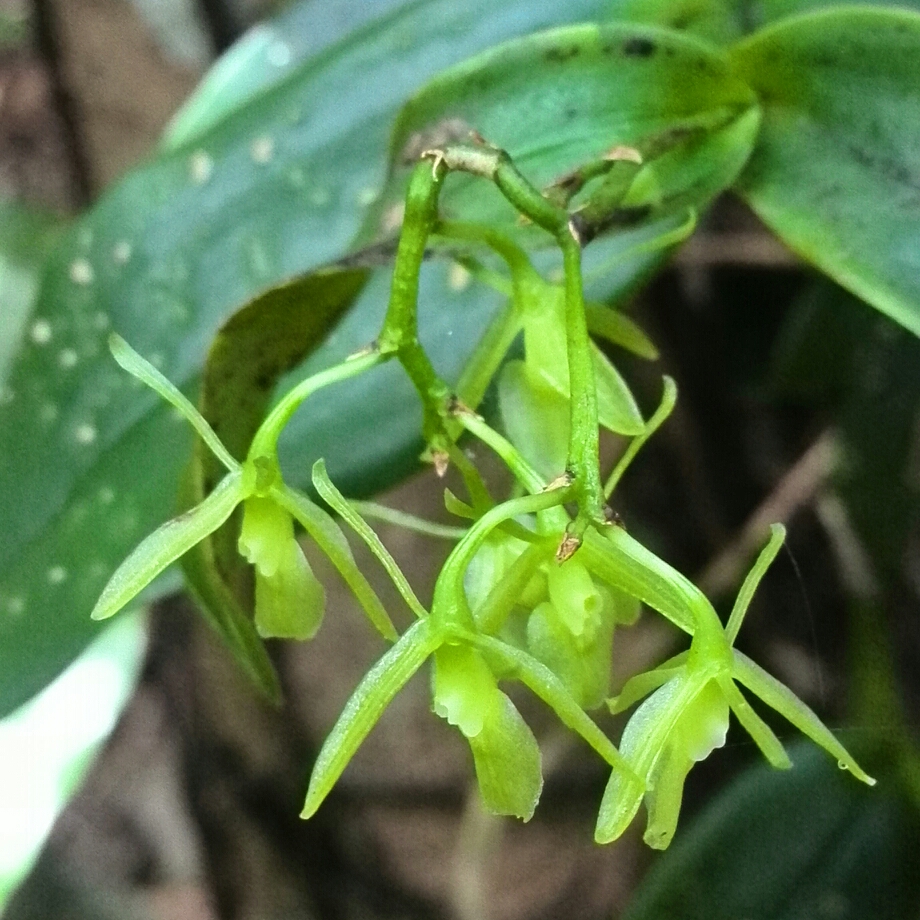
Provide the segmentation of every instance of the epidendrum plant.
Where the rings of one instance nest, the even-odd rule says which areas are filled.
[[[788,765],[780,744],[742,695],[741,686],[775,708],[862,779],[868,779],[810,711],[733,646],[747,605],[782,536],[776,528],[723,627],[708,600],[686,579],[630,536],[607,509],[625,470],[674,405],[675,386],[665,378],[660,408],[646,419],[610,360],[588,336],[654,358],[654,345],[615,308],[693,228],[716,194],[732,188],[802,257],[906,329],[920,333],[917,232],[920,18],[915,12],[804,0],[661,2],[657,0],[505,0],[393,0],[389,16],[318,55],[296,6],[275,33],[263,31],[232,53],[175,121],[155,156],[44,248],[36,300],[0,353],[0,515],[0,707],[7,713],[51,680],[92,636],[88,612],[122,557],[164,517],[187,451],[170,411],[114,370],[104,342],[113,328],[150,360],[113,338],[114,356],[189,419],[201,437],[181,494],[186,513],[142,543],[104,589],[94,615],[111,615],[177,558],[210,621],[266,696],[278,696],[278,683],[262,638],[310,638],[322,623],[323,591],[294,535],[298,524],[336,567],[391,648],[360,684],[316,762],[304,811],[314,811],[388,702],[429,657],[434,662],[433,706],[468,738],[485,803],[494,811],[529,816],[541,789],[538,745],[499,683],[523,681],[609,764],[612,776],[600,807],[598,840],[614,839],[646,800],[650,844],[664,847],[672,837],[687,769],[721,742],[731,711],[774,766]],[[395,482],[418,462],[418,400],[429,461],[458,469],[467,494],[444,499],[463,526],[444,529],[344,498]],[[635,621],[641,604],[657,611],[690,636],[690,650],[615,689],[608,686],[615,631]],[[363,518],[377,514],[456,540],[426,608]],[[303,490],[310,479],[319,498],[371,546],[418,620],[400,635],[355,562],[338,522]],[[498,502],[458,440],[476,438],[498,454],[515,482],[508,499]],[[588,713],[605,704],[617,712],[638,704],[616,749]],[[600,428],[625,439],[625,450],[605,479],[598,459]],[[387,314],[381,330],[374,280],[396,255]],[[269,408],[277,381],[307,358],[305,377]],[[438,263],[461,264],[473,284],[450,286]],[[478,416],[489,390],[496,396],[500,426]],[[198,411],[178,391],[201,391]]]
[[[285,395],[258,428],[244,464],[236,462],[204,419],[179,391],[117,336],[110,343],[117,361],[182,411],[228,473],[201,503],[148,537],[113,574],[92,615],[107,618],[131,600],[171,563],[219,529],[240,503],[244,509],[237,549],[255,567],[254,624],[262,637],[309,638],[319,629],[324,594],[294,537],[293,520],[297,519],[344,576],[374,624],[393,645],[362,680],[316,759],[303,816],[313,815],[389,702],[427,659],[433,658],[433,710],[459,729],[470,743],[482,800],[490,812],[530,819],[543,787],[538,743],[498,681],[520,680],[542,699],[611,766],[611,776],[600,808],[595,837],[602,844],[618,839],[645,799],[648,815],[647,844],[667,848],[677,825],[684,781],[691,765],[724,744],[731,710],[773,766],[791,766],[781,743],[740,692],[736,680],[788,719],[863,782],[874,783],[811,710],[784,686],[732,646],[755,589],[784,539],[779,525],[744,584],[724,629],[710,603],[685,578],[626,534],[607,502],[634,450],[626,453],[604,486],[599,456],[599,427],[632,437],[634,449],[662,422],[674,404],[674,385],[666,380],[663,407],[645,424],[624,381],[590,339],[582,286],[581,254],[590,199],[573,212],[533,187],[503,152],[475,136],[470,143],[424,151],[408,186],[387,314],[378,338],[367,349],[305,380]],[[321,459],[312,468],[316,492],[369,544],[418,621],[400,636],[353,560],[335,522],[306,496],[284,483],[277,456],[278,435],[303,401],[321,388],[367,371],[388,360],[399,360],[422,400],[427,451],[442,472],[454,458],[467,485],[469,504],[449,494],[447,507],[470,522],[444,564],[427,610],[376,535],[330,480]],[[504,366],[500,388],[508,440],[475,413],[470,396],[481,397],[504,358],[511,336],[484,335],[455,391],[439,378],[417,335],[418,275],[430,237],[480,239],[507,259],[512,295],[499,324],[526,330],[523,359]],[[550,234],[563,253],[563,281],[554,285],[540,278],[522,249],[493,229],[440,220],[439,190],[451,170],[490,179],[523,217]],[[634,622],[640,601],[657,610],[692,637],[690,650],[629,681],[610,707],[619,712],[651,692],[629,720],[619,752],[588,714],[607,698],[614,628]],[[496,503],[474,465],[456,446],[465,431],[494,449],[515,479],[514,496]],[[631,185],[617,176],[598,191],[606,207],[618,207]],[[619,163],[642,163],[640,150],[617,148],[598,171],[613,174]]]

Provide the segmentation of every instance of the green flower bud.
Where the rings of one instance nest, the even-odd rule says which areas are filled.
[[[571,630],[566,618],[552,602],[544,602],[534,609],[527,621],[527,647],[531,654],[549,668],[560,679],[576,702],[586,710],[595,709],[603,703],[609,692],[613,641],[614,621],[611,616],[604,616],[592,630],[590,640],[584,635],[575,635]]]
[[[574,637],[583,637],[586,643],[590,643],[601,624],[601,616],[604,610],[604,600],[587,569],[575,556],[561,564],[550,563],[547,574],[549,597],[567,627]]]
[[[315,576],[294,536],[293,520],[290,514],[269,498],[251,497],[244,501],[243,525],[238,543],[239,552],[256,568],[255,626],[262,637],[305,639],[312,638],[321,625],[325,604],[324,589]]]

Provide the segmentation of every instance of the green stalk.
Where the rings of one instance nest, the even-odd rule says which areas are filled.
[[[278,437],[296,410],[310,395],[327,386],[356,376],[387,360],[389,356],[376,350],[370,353],[356,356],[312,376],[303,381],[288,392],[274,408],[262,423],[253,439],[248,456],[250,460],[276,457]]]
[[[388,308],[378,342],[382,353],[396,355],[419,394],[423,405],[423,436],[441,450],[445,450],[442,413],[445,402],[451,391],[439,377],[419,341],[417,320],[419,276],[427,243],[436,222],[438,197],[446,173],[439,163],[422,160],[415,168],[410,179],[402,228],[397,249]]]

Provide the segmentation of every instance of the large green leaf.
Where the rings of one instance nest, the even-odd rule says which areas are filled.
[[[867,7],[880,7],[889,9],[920,10],[920,2],[916,0],[762,0],[754,4],[749,0],[735,0],[743,6],[748,7],[750,19],[758,26],[805,12],[838,7],[854,6]]]
[[[696,169],[715,179],[717,191],[746,161],[757,121],[752,120],[728,146],[728,162],[713,162],[708,150],[699,159],[685,145],[723,130],[729,131],[755,107],[750,87],[733,76],[719,53],[692,38],[653,27],[615,23],[608,25],[582,25],[541,33],[486,52],[436,78],[405,107],[397,123],[393,143],[394,172],[376,208],[384,225],[403,197],[406,175],[421,151],[455,141],[467,142],[471,129],[510,153],[517,167],[538,187],[545,187],[579,167],[598,160],[616,146],[644,147],[664,134],[675,139],[660,146],[681,150],[677,163],[651,161],[640,174],[634,185],[696,185]],[[454,176],[446,183],[440,209],[446,218],[484,221],[513,233],[519,225],[516,214],[491,184],[470,176]],[[711,187],[700,190],[692,204],[705,205],[714,191]],[[667,181],[660,177],[670,164],[672,173]]]
[[[915,916],[920,891],[920,878],[916,871],[916,850],[920,833],[920,816],[889,782],[871,790],[849,781],[817,749],[801,747],[793,751],[795,766],[789,773],[758,765],[725,790],[654,865],[626,915],[627,920],[800,920],[812,918],[899,920]]]
[[[920,126],[920,95],[916,92],[920,43],[920,15],[907,12],[861,9],[842,9],[812,13],[777,23],[738,45],[731,54],[738,73],[758,90],[764,110],[763,127],[754,156],[739,183],[739,191],[760,215],[793,249],[850,290],[915,333],[920,333]]]

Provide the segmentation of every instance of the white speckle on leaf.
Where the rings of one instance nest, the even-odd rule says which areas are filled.
[[[266,164],[271,160],[274,153],[274,142],[269,136],[262,136],[254,139],[250,147],[250,154],[254,162],[258,164]]]
[[[268,47],[266,56],[270,64],[277,67],[284,67],[291,63],[293,54],[291,48],[285,41],[279,39],[272,42]]]
[[[97,582],[104,579],[110,570],[106,564],[100,561],[94,561],[88,566],[87,573],[94,582]]]
[[[61,584],[67,577],[67,570],[62,566],[59,565],[49,568],[46,574],[48,582],[53,585]]]
[[[61,368],[68,369],[75,367],[79,360],[77,352],[71,348],[64,348],[58,355],[58,363]]]
[[[290,169],[287,173],[288,182],[295,188],[303,188],[306,183],[306,177],[304,171],[301,167],[295,166]]]
[[[108,328],[110,320],[107,314],[103,311],[97,312],[93,318],[93,325],[97,330],[102,331]]]
[[[84,258],[80,258],[73,261],[69,267],[69,276],[71,281],[76,284],[83,285],[88,285],[92,283],[94,279],[94,271],[90,262]]]
[[[156,352],[151,354],[148,359],[151,364],[158,369],[162,369],[165,363],[164,355],[160,352]]]
[[[6,405],[11,403],[15,397],[15,392],[7,386],[0,388],[0,405]]]
[[[312,189],[309,196],[310,202],[317,207],[322,207],[329,204],[331,197],[328,189],[321,187],[317,187]]]
[[[206,183],[210,178],[213,172],[214,161],[209,154],[202,150],[198,150],[191,155],[189,163],[189,170],[192,181],[196,184],[201,185]]]
[[[360,207],[366,207],[373,203],[379,195],[379,190],[373,187],[366,187],[359,192],[357,198],[357,202]]]
[[[88,423],[82,423],[75,428],[74,437],[77,443],[83,445],[88,445],[94,442],[97,436],[97,431],[95,427]]]
[[[58,406],[55,404],[50,402],[43,405],[39,411],[40,420],[48,424],[52,423],[57,419],[59,412]]]
[[[132,246],[127,240],[123,240],[116,243],[112,252],[112,257],[116,264],[123,265],[129,261],[132,254]]]
[[[7,614],[12,617],[20,617],[25,611],[25,599],[21,596],[16,595],[7,599],[5,606]]]
[[[115,491],[109,486],[104,486],[99,489],[98,496],[100,502],[105,505],[111,504],[115,498]]]
[[[49,322],[43,319],[39,319],[31,325],[30,333],[30,337],[33,342],[38,345],[45,345],[52,339],[52,328]]]
[[[460,264],[455,262],[451,264],[448,275],[448,284],[451,290],[458,293],[463,291],[468,288],[471,280],[470,272]]]

